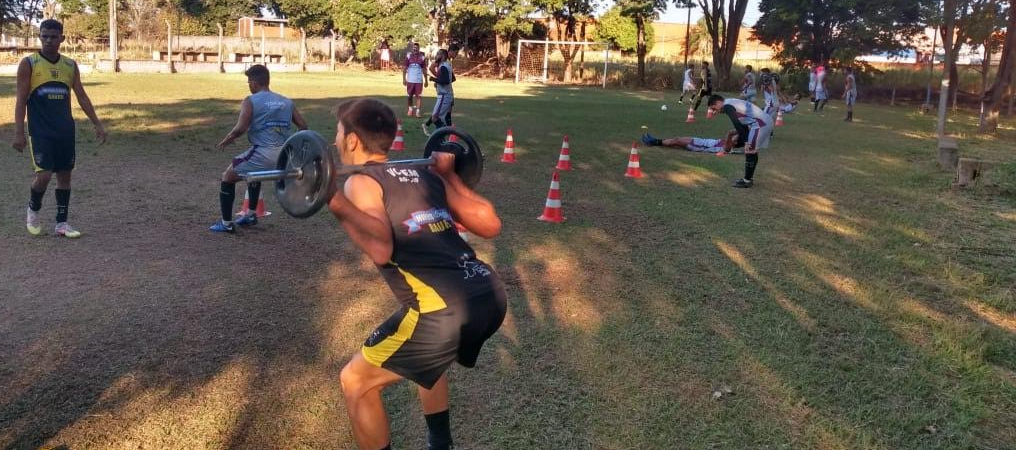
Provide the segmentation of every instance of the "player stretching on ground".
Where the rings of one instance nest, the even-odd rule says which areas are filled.
[[[663,139],[659,139],[654,137],[647,132],[642,137],[642,142],[648,146],[661,146],[675,148],[682,148],[690,151],[716,154],[731,153],[737,153],[733,149],[737,142],[738,134],[737,130],[732,130],[722,139],[716,139],[689,137],[679,137]]]
[[[433,153],[439,159],[432,169],[389,166],[384,164],[396,131],[395,115],[387,105],[372,99],[346,101],[337,108],[337,131],[335,141],[342,164],[366,164],[365,170],[349,177],[329,202],[329,207],[353,241],[374,263],[402,306],[372,333],[341,371],[340,380],[357,446],[368,450],[390,449],[389,422],[382,403],[381,390],[405,378],[417,384],[428,430],[428,449],[449,449],[452,443],[450,432],[447,370],[453,362],[473,368],[483,343],[499,329],[506,312],[506,292],[493,268],[477,258],[472,248],[460,238],[453,220],[480,237],[491,238],[500,233],[501,223],[492,204],[463,184],[453,170],[454,158],[451,154]]]
[[[684,73],[682,88],[682,93],[679,99],[679,104],[683,104],[683,99],[686,94],[691,93],[690,100],[695,97],[696,87],[694,81],[694,63],[688,65]]]
[[[235,184],[241,180],[239,174],[254,171],[276,169],[276,163],[285,141],[290,136],[290,122],[294,124],[301,130],[307,129],[306,123],[291,100],[269,89],[270,77],[268,69],[262,65],[258,64],[250,67],[245,73],[251,94],[242,101],[238,122],[222,141],[215,145],[217,149],[222,150],[245,132],[251,145],[248,149],[235,157],[222,175],[219,195],[220,199],[221,219],[209,228],[214,232],[234,232],[233,207],[235,200]],[[236,220],[235,225],[246,226],[258,223],[254,207],[260,199],[261,182],[247,184],[250,211]]]
[[[746,71],[742,80],[741,95],[741,99],[746,101],[752,104],[756,93],[756,85],[755,74],[753,73],[753,69],[751,65],[746,65]]]
[[[430,69],[431,75],[430,80],[434,82],[437,94],[436,102],[432,114],[425,124],[421,124],[424,135],[430,136],[429,128],[433,123],[439,128],[452,125],[451,115],[454,104],[454,97],[452,84],[456,79],[449,59],[455,58],[459,47],[455,44],[451,44],[448,49],[439,49]]]
[[[71,188],[71,175],[75,165],[76,154],[75,143],[75,124],[71,112],[70,91],[73,90],[79,105],[95,127],[96,140],[101,144],[106,142],[106,133],[83,87],[76,62],[60,54],[60,46],[64,39],[62,23],[49,18],[40,23],[41,51],[24,58],[19,64],[17,74],[15,113],[15,134],[12,147],[20,153],[28,146],[33,162],[35,176],[30,189],[26,226],[30,234],[39,235],[42,230],[38,216],[47,187],[53,174],[58,178],[55,193],[57,208],[55,234],[71,238],[79,238],[81,234],[67,223]],[[26,114],[28,119],[28,135],[27,139],[25,124]]]
[[[700,89],[697,96],[693,110],[697,110],[701,103],[702,99],[712,94],[712,75],[710,71],[708,62],[703,61],[703,66],[700,72],[701,81]]]
[[[422,117],[421,112],[421,97],[422,91],[428,84],[427,80],[424,76],[424,69],[427,67],[426,62],[426,57],[420,50],[419,43],[413,43],[410,51],[406,58],[403,73],[403,83],[406,87],[407,91],[407,116],[414,116],[414,98],[415,100],[415,117]]]
[[[753,186],[753,177],[758,161],[758,151],[767,148],[772,133],[773,123],[761,108],[744,100],[732,99],[725,99],[718,95],[713,95],[708,100],[707,106],[715,113],[724,113],[729,117],[738,135],[737,141],[733,147],[744,147],[745,157],[745,177],[735,181],[734,187],[743,188],[749,188]]]
[[[799,103],[802,97],[801,94],[796,94],[789,99],[781,95],[780,105],[779,109],[786,113],[791,113],[795,110]]]
[[[853,108],[856,101],[857,94],[855,78],[852,67],[846,67],[845,69],[846,75],[845,80],[844,93],[843,97],[845,101],[846,105],[847,114],[844,120],[849,122],[853,122]]]

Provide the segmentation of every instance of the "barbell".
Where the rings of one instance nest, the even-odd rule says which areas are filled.
[[[332,150],[321,135],[311,130],[304,130],[293,134],[285,141],[276,165],[276,170],[257,171],[238,174],[246,182],[275,181],[275,190],[278,202],[284,211],[293,217],[306,218],[315,214],[328,202],[335,193],[334,177],[356,173],[364,169],[365,165],[337,165]],[[481,151],[475,140],[467,133],[453,127],[444,127],[435,131],[427,140],[422,158],[388,161],[385,166],[410,167],[425,167],[434,164],[435,160],[431,155],[435,152],[447,152],[455,155],[455,172],[467,186],[474,187],[482,176],[484,159]]]

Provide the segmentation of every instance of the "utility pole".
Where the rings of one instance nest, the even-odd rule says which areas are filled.
[[[685,49],[684,62],[685,67],[687,68],[690,51],[690,22],[692,6],[693,5],[689,4],[686,23]]]
[[[113,73],[118,71],[118,53],[117,30],[117,13],[116,0],[109,0],[109,35],[110,55]]]
[[[937,128],[937,136],[940,140],[944,135],[945,131],[946,113],[948,105],[948,94],[950,85],[949,74],[952,64],[956,64],[952,57],[953,37],[955,18],[956,4],[956,0],[945,0],[943,9],[944,19],[944,28],[943,43],[945,51],[945,62],[942,79],[940,87]]]

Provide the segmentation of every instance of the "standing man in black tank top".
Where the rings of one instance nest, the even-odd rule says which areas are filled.
[[[499,329],[506,311],[506,293],[494,269],[477,258],[472,248],[460,238],[453,220],[480,237],[491,238],[500,234],[501,223],[492,204],[463,184],[454,171],[454,155],[436,152],[437,163],[431,168],[386,165],[387,154],[396,133],[396,114],[386,105],[374,99],[359,99],[342,103],[336,108],[337,130],[335,142],[342,164],[364,164],[366,169],[349,177],[329,202],[329,207],[358,248],[374,262],[400,303],[400,308],[368,337],[363,345],[342,370],[340,378],[354,435],[359,448],[374,450],[390,448],[389,422],[381,400],[382,389],[405,378],[417,384],[428,429],[428,449],[446,449],[451,447],[447,370],[453,362],[473,368],[483,343]]]

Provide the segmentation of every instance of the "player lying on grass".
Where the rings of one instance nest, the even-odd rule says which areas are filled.
[[[460,237],[453,220],[480,237],[491,238],[501,233],[501,222],[492,204],[466,186],[454,171],[454,155],[436,152],[437,162],[431,169],[385,165],[396,130],[395,113],[384,103],[370,98],[346,101],[336,108],[337,130],[335,141],[342,165],[365,164],[364,170],[349,177],[330,200],[329,207],[356,246],[372,260],[401,305],[394,314],[369,335],[363,345],[341,371],[340,380],[355,439],[360,449],[391,449],[389,424],[380,391],[404,378],[416,384],[428,430],[427,448],[437,450],[451,448],[447,370],[454,362],[473,368],[484,342],[498,330],[506,314],[506,290],[492,267],[477,258],[473,249]]]
[[[675,148],[682,148],[690,151],[716,154],[739,153],[734,147],[737,143],[738,133],[736,130],[730,130],[723,139],[716,139],[689,137],[678,137],[663,139],[655,138],[647,132],[643,135],[641,139],[644,144],[648,146],[661,146]]]
[[[802,97],[801,94],[796,94],[789,98],[781,96],[780,105],[779,109],[786,113],[791,113],[795,110],[799,103]]]

